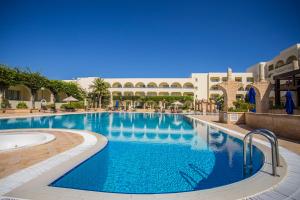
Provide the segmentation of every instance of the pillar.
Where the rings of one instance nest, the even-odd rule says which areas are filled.
[[[293,62],[294,70],[296,70],[300,68],[299,63],[299,61],[298,60],[294,60]]]
[[[261,82],[257,82],[253,83],[253,87],[255,88],[256,94],[256,112],[259,113],[267,113],[269,110],[269,95],[272,89],[272,86],[270,82],[268,81],[259,81]],[[280,90],[279,92],[279,101],[280,99]]]
[[[281,80],[277,79],[275,81],[275,104],[276,106],[280,106],[280,97],[281,99],[280,94],[280,81]]]
[[[222,82],[221,84],[218,84],[219,90],[220,88],[223,92],[224,96],[224,110],[227,111],[230,107],[234,107],[233,102],[236,101],[236,95],[239,88],[243,86],[243,84],[239,82],[235,82],[235,81],[231,79],[226,82]],[[229,75],[228,77],[230,77]]]
[[[260,63],[259,66],[259,81],[264,81],[265,79],[265,73],[264,64]]]

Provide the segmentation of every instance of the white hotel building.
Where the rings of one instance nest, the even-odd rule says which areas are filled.
[[[192,73],[190,77],[186,78],[104,78],[104,81],[109,84],[109,90],[112,96],[192,96],[196,99],[200,100],[204,99],[208,99],[222,93],[218,88],[217,84],[227,80],[227,73]],[[242,83],[244,85],[239,90],[237,96],[238,98],[242,97],[246,94],[246,90],[253,81],[252,73],[233,73],[233,78],[237,81]],[[82,77],[73,80],[69,80],[77,83],[84,89],[88,91],[90,90],[89,87],[92,83],[97,77]]]
[[[206,100],[222,93],[222,91],[218,89],[217,84],[227,80],[227,72],[221,73],[192,73],[190,77],[184,78],[103,78],[110,85],[109,90],[113,96],[172,96],[181,96],[186,95],[193,96],[195,100]],[[264,62],[260,62],[248,68],[247,72],[237,73],[232,73],[232,76],[235,81],[243,83],[236,95],[238,98],[244,97],[252,82],[264,79],[269,80],[274,84],[273,77],[284,74],[288,72],[299,72],[300,52],[300,44],[296,44],[282,51],[271,60]],[[25,102],[30,109],[31,107],[31,93],[30,89],[23,85],[18,85],[14,86],[11,86],[6,93],[6,97],[9,101],[13,109],[20,101]],[[49,89],[45,88],[43,91],[39,90],[35,99],[37,108],[39,107],[41,99],[45,99],[49,103],[53,103],[53,95]],[[78,83],[81,87],[88,91],[91,84],[96,77],[80,77],[72,80],[64,80]],[[294,79],[295,87],[293,93],[294,93],[293,97],[298,107],[300,103],[300,76],[295,74]],[[62,92],[59,96],[61,100],[66,97],[66,94]],[[284,97],[284,92],[280,92],[280,96]],[[271,92],[270,97],[274,97],[274,92]],[[280,81],[281,85],[285,84],[284,81]],[[278,98],[277,103],[281,100]]]

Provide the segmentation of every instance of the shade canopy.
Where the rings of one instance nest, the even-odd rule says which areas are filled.
[[[249,99],[249,103],[255,105],[256,103],[255,99],[256,93],[253,87],[252,86],[249,90],[248,95]],[[256,109],[254,108],[249,111],[256,112]]]
[[[293,114],[293,111],[295,107],[295,105],[292,98],[292,93],[289,91],[287,91],[285,96],[286,98],[286,99],[285,107],[287,114]]]
[[[68,97],[64,99],[63,98],[63,102],[76,102],[80,101],[75,98],[71,96]]]

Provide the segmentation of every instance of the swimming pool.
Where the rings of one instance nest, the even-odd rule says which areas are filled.
[[[242,141],[203,123],[189,119],[183,115],[142,113],[91,113],[87,114],[81,114],[26,118],[20,119],[10,119],[0,120],[0,129],[21,128],[55,128],[84,129],[103,134],[108,138],[109,142],[105,148],[52,183],[51,186],[103,192],[147,194],[160,193],[183,192],[212,188],[236,182],[248,177],[243,175],[242,152]],[[264,158],[263,154],[259,149],[254,148],[254,159],[253,174],[257,172],[263,164]]]

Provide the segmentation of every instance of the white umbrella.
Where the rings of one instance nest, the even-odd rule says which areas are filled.
[[[177,101],[176,101],[171,104],[173,105],[180,106],[184,106],[183,105],[181,102]]]
[[[63,102],[76,102],[80,101],[75,98],[71,96],[68,97],[64,99],[63,98]]]
[[[71,96],[70,96],[62,100],[65,102],[75,102],[80,101],[75,98]]]
[[[183,104],[181,102],[177,101],[173,102],[172,105],[174,105],[175,109],[176,109],[176,111],[179,106],[183,106]]]

